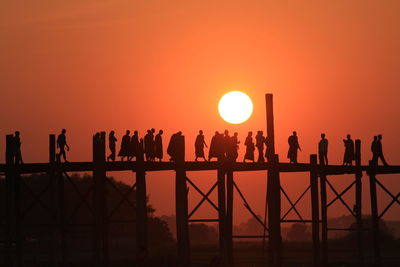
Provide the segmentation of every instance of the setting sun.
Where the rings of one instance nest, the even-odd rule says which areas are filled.
[[[220,115],[223,119],[229,123],[234,124],[239,124],[244,122],[249,119],[253,111],[253,105],[252,101],[248,95],[242,92],[238,91],[232,91],[225,94],[220,100],[218,106],[218,110]]]

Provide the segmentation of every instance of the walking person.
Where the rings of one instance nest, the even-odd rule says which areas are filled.
[[[68,162],[66,158],[66,153],[65,148],[68,152],[70,149],[70,148],[67,143],[66,138],[66,129],[62,129],[61,134],[58,135],[57,140],[57,148],[59,148],[59,152],[57,155],[57,161],[60,162],[61,162],[61,156],[63,156],[64,161],[67,162]]]
[[[288,139],[289,148],[287,156],[289,159],[291,164],[292,163],[297,163],[297,158],[298,150],[301,151],[301,149],[298,140],[297,132],[295,131],[293,131],[293,133]]]
[[[109,156],[107,157],[107,161],[108,161],[112,160],[113,162],[115,161],[116,153],[116,144],[117,140],[115,136],[115,132],[116,131],[112,130],[109,135],[109,148],[111,152]]]
[[[208,161],[212,161],[210,160],[215,157],[218,160],[222,159],[223,155],[224,155],[223,140],[223,135],[216,131],[214,136],[212,137],[210,145]]]
[[[321,135],[321,140],[319,141],[318,148],[318,152],[320,165],[328,165],[328,159],[327,155],[328,151],[328,141],[325,137],[325,135],[323,132]]]
[[[235,132],[231,139],[232,141],[233,149],[233,153],[232,158],[233,156],[234,161],[236,161],[238,157],[238,152],[240,141],[238,139],[238,134],[239,133]]]
[[[248,132],[248,136],[246,137],[244,145],[246,146],[246,150],[245,155],[243,161],[244,163],[247,160],[251,160],[254,164],[254,153],[255,147],[252,138],[252,131]]]
[[[130,131],[128,130],[126,130],[126,134],[124,135],[122,139],[121,144],[120,150],[118,156],[122,157],[121,158],[121,161],[124,161],[124,159],[126,156],[128,160],[129,158],[130,138]]]
[[[15,131],[15,134],[13,140],[14,144],[14,150],[13,154],[14,158],[14,163],[15,165],[19,165],[23,164],[21,148],[21,144],[20,133],[19,131]]]
[[[384,166],[389,166],[389,165],[386,161],[384,157],[383,152],[381,140],[382,140],[382,136],[380,133],[377,137],[376,146],[376,155],[377,153],[376,160],[376,166],[378,163],[378,159],[382,159],[381,160]]]
[[[373,155],[371,160],[373,165],[377,165],[378,161],[377,144],[378,136],[374,136],[373,139],[373,140],[371,144],[371,151]]]
[[[155,140],[155,155],[154,153],[155,158],[158,158],[161,163],[163,156],[163,145],[162,140],[163,130],[159,130],[159,133],[156,135]]]
[[[137,160],[137,156],[139,149],[139,142],[138,131],[136,130],[135,129],[134,133],[130,139],[129,148],[128,155],[129,153],[128,160],[129,161],[131,161],[135,156]]]
[[[206,161],[207,161],[205,157],[204,150],[204,146],[207,147],[207,145],[204,139],[203,131],[201,130],[199,130],[199,133],[196,138],[195,143],[195,161],[198,161],[198,158],[203,158],[205,162]]]
[[[256,145],[258,152],[258,158],[257,162],[262,163],[260,162],[265,162],[263,150],[264,150],[265,137],[263,135],[263,131],[258,131],[256,137],[255,136],[256,141]]]
[[[352,166],[353,162],[353,161],[355,158],[355,151],[354,142],[351,138],[351,136],[349,133],[347,136],[347,139],[343,139],[345,150],[343,162],[344,167],[345,166]]]

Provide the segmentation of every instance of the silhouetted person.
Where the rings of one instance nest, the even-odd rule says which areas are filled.
[[[244,145],[246,146],[246,150],[245,155],[243,161],[244,163],[247,160],[252,160],[250,161],[254,162],[254,153],[255,147],[252,138],[252,131],[248,132],[248,136],[246,137]]]
[[[212,137],[210,145],[209,154],[208,160],[210,161],[213,158],[222,159],[224,154],[223,141],[224,140],[223,135],[216,131],[214,136]]]
[[[374,136],[373,139],[372,143],[371,144],[371,151],[373,155],[372,158],[372,163],[373,165],[377,165],[378,158],[377,149],[378,151],[377,146],[377,144],[378,136]]]
[[[151,140],[150,138],[151,143],[149,148],[150,156],[151,161],[154,161],[155,159],[155,130],[153,127],[150,131]]]
[[[265,154],[265,158],[268,159],[270,153],[270,149],[271,149],[269,145],[268,144],[268,137],[265,137],[265,147],[266,145]]]
[[[257,162],[263,162],[265,161],[263,152],[264,148],[265,138],[263,135],[263,131],[257,131],[257,134],[255,138],[256,140],[256,145],[258,152],[258,158]]]
[[[68,152],[70,148],[67,143],[66,138],[66,129],[62,129],[61,134],[58,135],[57,140],[57,147],[59,148],[59,152],[57,155],[57,159],[60,163],[61,159],[61,156],[63,156],[64,161],[67,162],[68,162],[66,158],[66,154],[65,147]]]
[[[120,150],[118,156],[122,157],[121,158],[121,161],[124,161],[124,159],[126,156],[128,160],[129,159],[130,153],[130,131],[128,130],[126,130],[126,134],[124,135],[122,139],[121,144]]]
[[[161,163],[163,156],[163,149],[162,138],[163,130],[159,130],[159,133],[156,135],[155,140],[155,158],[158,158]]]
[[[109,148],[111,152],[109,156],[107,157],[107,161],[111,160],[114,161],[115,161],[116,153],[116,144],[117,140],[115,136],[115,131],[112,130],[109,135]]]
[[[347,139],[343,139],[345,150],[343,162],[344,167],[345,166],[352,166],[353,161],[355,158],[355,151],[354,142],[351,138],[351,136],[349,133],[347,136]]]
[[[139,143],[138,131],[136,129],[130,140],[129,149],[129,153],[128,151],[129,156],[128,157],[128,161],[131,161],[135,156],[137,159],[137,155],[139,150],[140,141]]]
[[[289,148],[287,157],[289,158],[291,164],[292,163],[297,163],[297,158],[298,150],[302,151],[301,150],[298,140],[297,133],[296,131],[293,131],[293,133],[288,139]]]
[[[380,133],[377,137],[376,146],[376,166],[378,163],[378,159],[380,158],[384,166],[388,166],[388,164],[385,159],[383,153],[382,145],[381,140],[382,140],[382,136]]]
[[[182,135],[182,132],[180,131],[171,136],[170,141],[167,148],[167,152],[170,157],[170,161],[175,161],[177,160],[178,152],[179,139]]]
[[[14,163],[17,165],[23,164],[21,149],[21,144],[20,133],[19,131],[15,131],[15,133],[13,143],[14,149],[13,153],[14,159]]]
[[[238,152],[240,140],[239,142],[238,138],[238,134],[236,131],[233,136],[231,138],[232,141],[233,155],[234,160],[235,162],[238,157]]]
[[[152,141],[152,134],[151,130],[147,130],[147,134],[144,137],[144,150],[146,161],[151,161],[152,159],[153,142]]]
[[[328,141],[325,137],[325,135],[323,132],[321,135],[321,140],[319,141],[318,148],[318,153],[319,157],[320,165],[328,165],[328,159],[327,155],[328,151]]]
[[[204,138],[203,131],[201,130],[200,129],[199,133],[196,138],[195,143],[195,161],[199,160],[197,159],[199,158],[203,158],[205,162],[206,161],[207,161],[205,157],[204,150],[204,146],[207,147],[207,145]]]

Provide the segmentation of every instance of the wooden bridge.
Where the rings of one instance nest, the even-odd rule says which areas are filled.
[[[189,226],[190,222],[218,222],[219,236],[219,255],[224,266],[233,266],[233,238],[255,238],[268,239],[268,260],[265,266],[282,266],[282,249],[281,224],[299,222],[312,224],[313,266],[325,266],[329,265],[328,230],[353,230],[357,232],[358,266],[364,266],[365,259],[362,218],[362,176],[367,175],[370,189],[372,230],[373,242],[373,262],[378,267],[382,261],[379,239],[379,222],[384,214],[395,204],[400,204],[400,193],[393,193],[376,177],[379,175],[400,173],[400,166],[361,166],[361,140],[355,140],[355,166],[317,165],[317,155],[310,155],[310,162],[306,164],[301,163],[297,164],[280,163],[275,151],[272,94],[266,94],[266,100],[268,145],[269,149],[268,162],[262,163],[248,163],[230,162],[222,158],[215,162],[185,162],[185,141],[183,135],[177,143],[178,155],[175,162],[145,162],[143,151],[139,151],[136,161],[120,162],[106,162],[106,137],[104,131],[93,137],[93,162],[56,163],[55,135],[49,135],[49,162],[14,165],[12,153],[12,135],[6,137],[6,164],[0,164],[0,171],[5,177],[6,190],[5,195],[4,254],[5,266],[24,266],[24,253],[23,218],[21,208],[21,191],[21,174],[46,173],[50,176],[49,188],[54,194],[53,211],[56,218],[48,225],[54,234],[54,246],[52,260],[54,266],[66,266],[68,261],[66,253],[66,230],[68,226],[65,219],[64,184],[69,181],[69,172],[93,172],[93,178],[93,240],[93,266],[108,266],[110,261],[108,227],[111,222],[110,211],[106,204],[106,187],[112,185],[107,177],[107,172],[122,171],[131,171],[135,173],[136,183],[130,188],[129,193],[136,189],[136,257],[138,265],[146,266],[148,255],[148,214],[146,202],[146,173],[150,172],[170,170],[175,171],[175,197],[178,257],[181,266],[190,266],[191,262]],[[263,221],[256,216],[234,180],[234,173],[247,171],[266,171],[267,187],[267,219]],[[241,236],[233,235],[233,198],[235,189],[243,200],[247,209],[263,227],[265,234],[257,236]],[[292,201],[280,183],[280,172],[302,172],[309,173],[310,181],[309,185],[297,200]],[[328,228],[328,207],[339,200],[356,220],[356,229],[340,229]],[[205,193],[186,175],[187,171],[216,171],[216,177],[212,187]],[[191,219],[196,210],[207,201],[218,213],[218,219]],[[351,174],[355,177],[343,191],[338,191],[329,180],[336,175]],[[311,218],[303,218],[296,206],[306,193],[311,193]],[[188,186],[193,188],[203,197],[191,212],[188,208]],[[378,211],[378,202],[377,187],[381,187],[393,200],[382,210]],[[348,193],[351,188],[355,188],[355,204],[353,208],[343,199],[344,194]],[[290,208],[284,215],[281,209],[281,199],[287,199],[290,204]],[[208,197],[215,189],[218,195],[217,204]],[[289,212],[294,212],[300,218],[295,220],[286,219]],[[328,188],[332,191],[335,197],[328,202],[327,195]],[[36,202],[40,202],[42,193],[34,196]],[[127,194],[120,192],[126,202]],[[80,196],[84,202],[86,197],[80,192]]]

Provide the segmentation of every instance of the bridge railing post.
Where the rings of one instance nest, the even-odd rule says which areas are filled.
[[[373,246],[374,256],[374,266],[380,266],[380,255],[379,228],[378,207],[377,196],[376,185],[376,181],[375,170],[376,166],[373,161],[369,161],[369,170],[368,174],[369,176],[370,192],[371,214],[371,226]]]
[[[269,239],[269,256],[268,254],[269,262],[269,266],[279,267],[282,266],[282,249],[281,226],[281,197],[280,193],[281,191],[279,167],[279,160],[278,155],[274,155],[269,157],[269,162],[267,186],[268,206],[268,217]]]
[[[55,168],[56,154],[56,140],[54,134],[49,134],[49,160],[50,168],[48,172],[49,177],[50,181],[50,187],[52,191],[50,196],[51,200],[51,207],[53,214],[57,214],[57,185],[55,171],[54,166]],[[52,245],[51,250],[52,248],[52,258],[51,260],[54,266],[58,266],[58,242],[57,244],[58,236],[58,231],[57,216],[55,216],[52,223]]]
[[[311,167],[310,176],[311,196],[312,218],[312,229],[313,251],[313,261],[315,267],[320,266],[320,251],[319,228],[319,211],[318,188],[318,174],[317,155],[313,154],[310,157],[310,163]]]
[[[180,266],[190,266],[190,248],[189,235],[188,212],[188,193],[186,180],[185,159],[185,141],[184,136],[178,136],[176,142],[177,142],[176,169],[176,219],[177,231],[178,253],[179,262]]]
[[[233,186],[234,181],[233,176],[233,171],[228,169],[226,173],[226,240],[227,266],[233,266],[233,237],[232,239],[233,231],[233,209],[234,211],[233,204],[233,190],[234,184]],[[233,162],[230,162],[227,164],[232,165]]]
[[[321,211],[321,260],[322,266],[327,266],[328,264],[328,221],[327,200],[326,183],[327,177],[324,171],[320,169],[319,177],[320,175],[320,183]]]
[[[136,173],[136,203],[137,207],[136,214],[136,256],[137,262],[139,266],[146,264],[148,257],[148,227],[147,198],[146,177],[144,157],[144,150],[143,141],[141,138],[136,158],[138,163]]]
[[[354,211],[356,215],[357,238],[357,244],[358,262],[359,266],[364,266],[363,260],[364,256],[363,249],[363,236],[362,213],[362,182],[361,177],[362,179],[361,160],[361,140],[357,139],[355,142],[355,162],[356,170],[355,177],[356,181],[355,188],[356,192],[355,193],[355,206]]]

